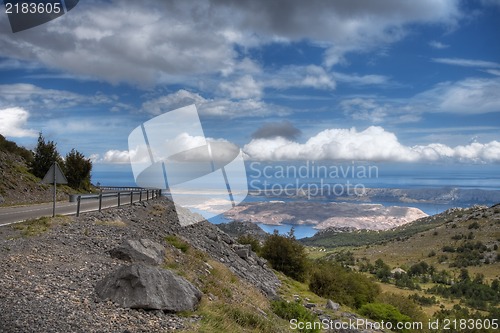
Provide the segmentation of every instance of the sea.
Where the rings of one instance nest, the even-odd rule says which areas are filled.
[[[348,193],[355,193],[365,188],[381,188],[420,189],[443,188],[476,189],[495,191],[500,191],[500,165],[490,164],[403,164],[383,163],[371,164],[360,162],[352,162],[346,163],[301,161],[291,163],[275,162],[271,163],[255,162],[249,162],[245,163],[249,192],[261,195],[248,195],[242,203],[271,200],[290,201],[304,200],[329,201],[327,197],[319,195],[297,197],[288,193],[296,193],[298,189],[305,193],[316,194],[326,188],[335,194]],[[92,184],[106,186],[136,186],[130,164],[101,164],[97,163],[93,165],[92,178]],[[411,203],[371,201],[386,206],[402,206],[418,208],[430,215],[438,214],[450,208],[470,206],[474,203]],[[284,224],[280,226],[258,224],[265,231],[271,233],[275,230],[282,234],[288,233],[293,226],[295,237],[300,238],[309,237],[315,234],[318,230],[311,225],[294,225]],[[230,222],[222,215],[218,215],[208,220],[215,224]]]

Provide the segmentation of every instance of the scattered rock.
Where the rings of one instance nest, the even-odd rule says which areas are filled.
[[[190,311],[195,309],[201,298],[201,292],[188,281],[168,270],[139,263],[121,267],[99,282],[96,287],[96,292],[101,299],[110,300],[125,308],[153,310],[161,310],[169,312]]]
[[[160,265],[164,261],[165,249],[162,245],[156,242],[152,241],[148,239],[142,239],[138,240],[128,240],[124,241],[121,245],[109,251],[110,255],[115,258],[132,262],[143,262],[147,264],[154,265]]]
[[[315,305],[317,304],[311,303],[306,303],[304,306],[309,309],[311,309],[317,306]]]
[[[234,247],[234,249],[237,255],[241,258],[246,260],[249,256],[251,250],[251,246],[249,245],[238,245]]]
[[[339,304],[332,301],[333,300],[328,300],[326,304],[326,308],[329,309],[330,309],[334,311],[338,311],[340,309],[340,305]]]
[[[237,239],[241,236],[245,235],[249,235],[255,238],[261,242],[265,241],[269,235],[261,228],[256,224],[251,222],[247,222],[231,221],[233,222],[219,224],[216,226],[232,237]]]

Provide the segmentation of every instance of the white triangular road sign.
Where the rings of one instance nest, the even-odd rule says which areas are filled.
[[[57,162],[54,162],[44,177],[42,181],[42,183],[50,184],[54,184],[54,179],[56,184],[67,184],[68,182]]]

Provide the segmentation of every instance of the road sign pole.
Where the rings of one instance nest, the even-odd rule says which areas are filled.
[[[57,183],[56,182],[56,167],[57,163],[55,162],[54,161],[53,176],[54,180],[53,187],[53,217],[55,217],[56,207],[56,187]]]
[[[53,184],[53,217],[55,217],[56,211],[56,188],[57,184],[68,184],[67,180],[57,162],[54,162],[51,167],[47,172],[43,179],[42,178],[42,183],[47,184]]]

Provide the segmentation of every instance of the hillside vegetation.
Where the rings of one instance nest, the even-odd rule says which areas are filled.
[[[427,315],[437,319],[472,319],[484,321],[500,318],[500,204],[492,207],[474,207],[467,209],[453,209],[431,217],[421,219],[404,227],[385,232],[375,233],[360,232],[339,234],[331,234],[326,237],[315,239],[320,243],[338,246],[325,252],[324,249],[311,248],[311,257],[318,257],[363,273],[377,280],[382,291],[388,295],[396,295],[417,303]],[[487,329],[476,329],[469,332],[483,332]],[[343,245],[364,245],[356,246],[339,247],[339,243]],[[327,241],[338,241],[335,245]]]
[[[52,165],[53,161],[49,159],[43,169],[38,168],[42,164],[36,161],[37,155],[0,135],[0,205],[10,205],[29,204],[46,202],[50,202],[53,197],[51,185],[41,184],[41,179]],[[66,169],[62,159],[56,153],[57,159],[64,170],[69,182],[74,179],[74,174],[78,174],[79,170],[78,166],[82,165],[81,160],[86,161],[83,156],[74,149],[65,157],[73,162]],[[90,181],[89,177],[84,187],[80,188],[80,183],[73,181],[73,188],[65,185],[58,185],[57,200],[68,200],[68,194],[81,190],[91,190]],[[87,163],[85,172],[90,174],[90,170]],[[52,144],[52,149],[55,150],[55,144],[50,141],[47,145]],[[36,169],[39,171],[37,176],[32,173]]]
[[[328,229],[321,231],[311,237],[300,239],[303,244],[311,246],[319,246],[331,248],[340,247],[352,246],[356,247],[396,240],[400,241],[408,238],[414,235],[440,226],[445,224],[451,220],[462,217],[467,214],[476,211],[479,207],[473,207],[468,209],[452,208],[442,213],[422,218],[399,227],[384,231],[364,230],[355,230],[351,232],[347,232],[343,229]]]

